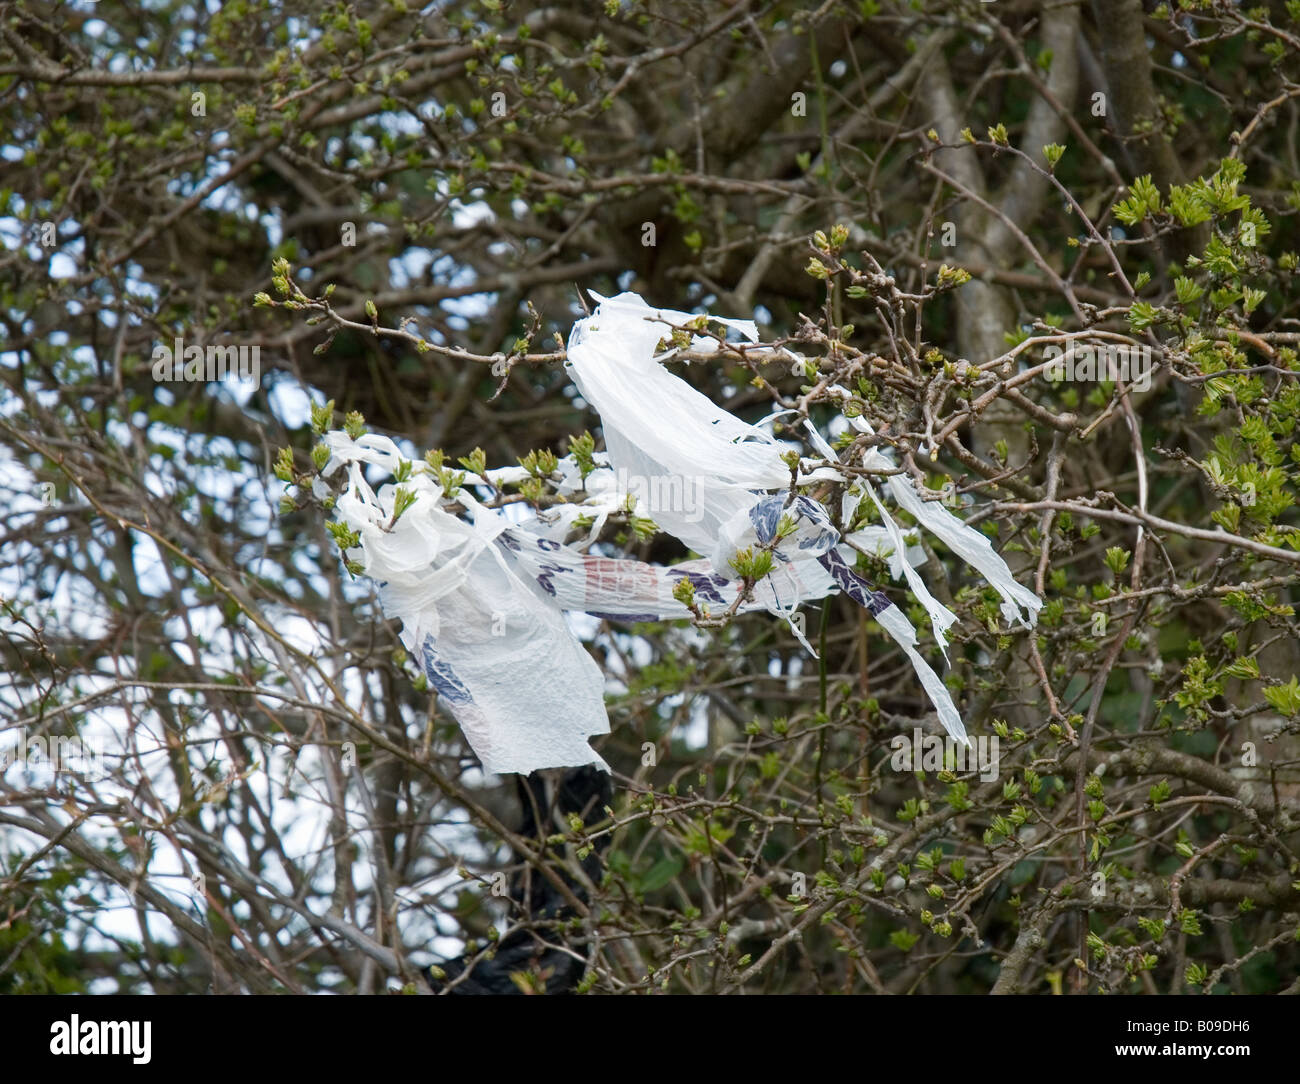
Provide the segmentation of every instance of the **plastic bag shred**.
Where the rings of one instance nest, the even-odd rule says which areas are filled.
[[[404,456],[386,436],[324,435],[332,454],[323,474],[346,468],[348,481],[336,504],[337,518],[357,532],[360,544],[348,554],[376,584],[385,614],[402,622],[401,639],[458,723],[486,772],[503,773],[592,764],[607,768],[588,740],[609,732],[602,671],[565,621],[565,611],[629,621],[677,620],[691,615],[672,593],[681,579],[690,578],[698,602],[717,614],[734,604],[741,585],[731,562],[739,550],[771,544],[783,518],[795,528],[773,547],[773,568],[738,609],[782,615],[810,652],[794,613],[799,604],[841,591],[867,609],[908,658],[946,731],[968,745],[965,727],[944,683],[920,654],[915,629],[888,597],[852,570],[856,552],[872,553],[888,560],[892,577],[904,579],[926,610],[940,648],[957,617],[933,597],[914,568],[925,555],[905,539],[873,485],[860,479],[844,494],[841,520],[848,524],[863,497],[872,500],[882,522],[840,538],[823,506],[808,496],[790,496],[789,445],[723,410],[661,365],[674,351],[655,352],[676,328],[698,321],[696,314],[653,309],[634,293],[606,298],[571,330],[566,367],[584,399],[599,413],[607,450],[585,482],[571,457],[559,460],[559,491],[572,501],[517,523],[479,501],[482,486],[521,480],[522,467],[471,474],[450,500],[435,475],[417,462],[402,485],[416,498],[394,521],[395,483],[373,490],[364,475],[365,463],[395,473]],[[594,555],[566,542],[579,515],[589,518],[588,539],[596,539],[608,515],[626,506],[628,478],[650,486],[645,492],[683,492],[653,484],[690,482],[695,501],[665,501],[649,509],[654,522],[705,558],[667,567]],[[999,590],[1006,620],[1033,625],[1042,601],[1016,582],[987,539],[935,502],[923,500],[904,474],[889,474],[880,484],[892,499]],[[808,424],[811,443],[825,462],[800,461],[799,483],[840,476],[831,446]],[[755,343],[758,336],[752,321],[709,319]],[[893,470],[889,455],[872,448],[865,466]],[[708,336],[694,336],[691,350],[709,353],[718,343]],[[864,420],[850,418],[859,431],[871,432]]]

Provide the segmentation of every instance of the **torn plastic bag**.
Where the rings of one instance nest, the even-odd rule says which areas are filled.
[[[356,441],[337,431],[324,436],[333,454],[323,473],[329,476],[341,463],[348,466],[348,486],[336,503],[338,518],[360,534],[359,547],[348,553],[377,584],[385,615],[402,621],[401,639],[462,729],[486,771],[527,773],[541,768],[593,764],[608,768],[587,742],[589,737],[610,732],[604,701],[604,679],[599,667],[570,631],[560,610],[541,601],[501,551],[497,539],[509,524],[483,508],[470,524],[440,507],[442,489],[420,466],[402,486],[416,493],[416,501],[393,523],[394,485],[384,485],[376,495],[363,476],[362,463],[374,463],[393,473],[402,457],[391,439],[366,435]]]
[[[528,578],[562,610],[622,621],[650,621],[690,619],[690,610],[672,595],[681,579],[690,579],[698,602],[707,605],[714,614],[733,605],[740,590],[740,582],[720,575],[706,559],[688,561],[672,566],[659,566],[628,559],[607,558],[584,553],[540,536],[521,526],[504,531],[500,541],[516,564],[522,577]],[[826,591],[817,569],[801,563],[782,568],[754,586],[753,597],[738,605],[739,612],[767,611],[784,612],[817,590]]]
[[[996,589],[1003,600],[1001,611],[1008,624],[1018,623],[1025,627],[1034,627],[1043,602],[1035,593],[1014,580],[1006,563],[994,550],[988,537],[964,523],[936,501],[924,501],[902,474],[890,474],[885,483],[895,501],[970,566],[974,568]],[[869,469],[895,469],[892,460],[878,448],[870,448],[864,457],[863,465]],[[875,434],[873,428],[861,416],[847,419],[854,428],[869,435]]]
[[[630,474],[696,478],[701,506],[688,518],[681,509],[653,507],[650,512],[660,525],[699,552],[707,554],[722,575],[746,529],[746,517],[769,516],[767,501],[779,500],[777,515],[788,514],[788,500],[769,496],[772,490],[789,487],[790,469],[783,457],[785,446],[759,428],[745,424],[690,387],[660,364],[672,353],[655,354],[658,342],[671,336],[671,327],[695,328],[700,316],[651,308],[636,294],[624,293],[609,299],[593,294],[599,304],[591,315],[576,322],[570,337],[566,365],[581,394],[600,415],[611,463]],[[814,557],[837,586],[867,608],[908,656],[947,731],[966,742],[965,729],[945,686],[916,650],[916,632],[903,614],[848,566],[848,549],[833,544]],[[1026,607],[1031,624],[1042,602],[1012,580],[1008,569],[983,537],[945,512],[946,520],[928,506],[901,476],[892,476],[886,484],[897,502],[982,572],[1007,600],[1003,612],[1020,616],[1015,601]],[[940,645],[956,616],[934,599],[910,565],[901,533],[868,484],[892,544],[892,572],[903,575],[929,613]],[[754,342],[757,329],[747,321],[717,320]],[[695,336],[691,349],[708,351],[718,346],[713,339]],[[823,455],[834,463],[834,452],[812,429]]]
[[[773,555],[780,558],[784,549],[794,543],[801,558],[790,563],[795,569],[803,569],[809,560],[816,560],[827,575],[818,593],[805,597],[818,598],[838,588],[867,610],[906,654],[932,703],[944,729],[957,740],[969,745],[965,727],[946,687],[917,650],[917,636],[910,622],[883,592],[876,589],[849,566],[837,545],[839,537],[823,507],[809,497],[797,496],[792,500],[780,494],[758,498],[750,513],[754,539],[766,544],[775,537],[781,517],[795,520],[796,530],[778,543]],[[894,544],[901,553],[904,549],[902,539],[895,539]],[[912,571],[904,559],[904,567]],[[813,578],[805,571],[805,579]]]
[[[566,367],[583,397],[600,413],[609,460],[633,483],[672,478],[696,491],[707,487],[709,499],[699,508],[651,507],[650,514],[657,524],[724,570],[727,564],[714,551],[724,524],[753,505],[753,494],[788,485],[791,473],[780,457],[786,448],[767,432],[744,423],[662,367],[654,351],[660,340],[671,337],[672,328],[661,319],[680,325],[699,319],[689,313],[652,309],[637,295],[626,292],[608,300],[593,293],[599,304],[594,314],[575,323],[569,338]],[[758,332],[752,321],[720,321],[753,342]],[[706,352],[716,348],[715,340],[696,336],[691,348]],[[675,439],[690,434],[686,443]]]
[[[698,601],[723,610],[734,603],[740,586],[728,564],[738,549],[771,542],[783,516],[794,520],[794,530],[775,546],[773,569],[739,610],[764,609],[790,617],[798,604],[841,589],[866,608],[906,653],[948,732],[966,742],[965,730],[945,686],[917,651],[916,631],[889,599],[851,569],[852,550],[840,541],[822,506],[808,497],[789,499],[790,469],[782,457],[787,447],[759,428],[744,424],[662,368],[653,352],[669,326],[647,320],[647,315],[681,324],[698,318],[670,310],[650,310],[640,298],[628,294],[602,301],[595,315],[574,325],[569,363],[583,395],[602,414],[609,456],[585,481],[571,459],[560,460],[561,487],[572,499],[524,523],[513,523],[476,501],[471,486],[519,481],[522,467],[470,474],[454,499],[468,511],[466,520],[443,507],[444,494],[435,477],[417,463],[403,487],[417,500],[394,520],[395,485],[371,491],[361,465],[371,462],[394,474],[403,458],[388,438],[325,434],[333,455],[323,474],[348,465],[348,486],[336,504],[339,518],[359,533],[359,544],[348,553],[377,581],[384,611],[403,622],[402,639],[452,712],[488,771],[503,772],[604,763],[586,742],[609,731],[600,670],[564,622],[563,609],[629,620],[679,619],[689,615],[672,591],[683,576],[691,578]],[[626,505],[629,482],[693,478],[703,498],[697,507],[651,507],[653,518],[693,548],[712,557],[668,568],[593,556],[563,543],[581,515],[590,519],[588,541],[597,537],[606,516]],[[851,544],[890,558],[896,574],[908,575],[915,560],[882,507],[885,527],[853,532]],[[960,542],[982,567],[1001,562],[981,535],[930,513],[925,503],[919,521]],[[798,482],[840,475],[830,467],[799,471]],[[722,321],[753,341],[757,334],[751,321]],[[697,337],[692,348],[707,352],[717,343]]]
[[[626,621],[688,619],[692,614],[672,593],[681,578],[692,581],[697,601],[721,612],[735,602],[740,586],[700,560],[669,567],[585,554],[546,535],[565,532],[579,511],[616,509],[627,500],[605,481],[589,485],[596,493],[547,523],[535,519],[513,524],[475,499],[469,485],[513,479],[512,467],[468,476],[454,500],[467,510],[468,522],[442,507],[445,494],[435,478],[416,462],[402,487],[417,497],[394,522],[395,484],[383,485],[376,494],[363,476],[367,462],[394,474],[404,460],[393,441],[373,434],[355,440],[338,431],[324,435],[332,455],[322,473],[327,477],[346,464],[348,483],[335,506],[338,519],[359,534],[359,544],[347,552],[377,584],[385,615],[402,621],[401,637],[489,773],[529,772],[543,768],[606,764],[588,745],[589,737],[609,732],[602,672],[566,624],[561,611],[580,611]],[[794,561],[779,577],[767,577],[738,609],[783,611],[802,598],[826,592],[819,567]]]
[[[853,523],[862,489],[870,496],[882,520],[884,533],[889,540],[889,560],[891,576],[896,580],[903,577],[931,619],[932,631],[947,661],[947,631],[957,620],[957,616],[934,598],[908,558],[907,549],[902,532],[868,481],[860,478],[846,491],[841,503],[841,521],[848,524]],[[839,463],[838,456],[810,422],[805,422],[812,444],[832,463]],[[844,541],[853,548],[860,548],[860,532],[851,532]]]

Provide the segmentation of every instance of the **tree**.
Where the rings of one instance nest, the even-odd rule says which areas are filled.
[[[0,272],[6,512],[1,534],[6,746],[23,751],[0,780],[0,988],[173,991],[420,989],[425,964],[486,955],[522,926],[586,959],[583,990],[926,992],[1296,991],[1300,802],[1296,342],[1298,18],[1293,4],[966,2],[682,2],[403,4],[149,6],[105,0],[92,11],[17,1],[0,22]],[[946,678],[972,735],[1000,740],[996,773],[899,759],[934,717],[904,658],[848,599],[807,610],[817,661],[763,613],[711,627],[599,624],[585,636],[610,678],[610,814],[568,821],[539,846],[509,782],[485,777],[380,610],[373,583],[344,569],[311,486],[317,429],[363,424],[453,465],[532,463],[532,477],[500,498],[539,506],[555,499],[544,456],[601,447],[599,422],[573,394],[561,361],[586,290],[634,289],[656,305],[758,320],[764,338],[806,356],[801,372],[725,349],[678,371],[724,408],[750,421],[790,408],[833,435],[850,466],[880,446],[927,492],[979,527],[1045,606],[1033,632],[1008,628],[994,595],[945,547],[924,542],[924,579],[956,614]],[[601,545],[663,565],[688,553],[646,524],[653,509],[610,518]],[[506,887],[524,873],[584,888],[562,915],[536,915]],[[860,565],[924,629],[924,611],[877,557]],[[56,740],[101,762],[50,770]],[[206,367],[239,364],[250,381],[211,381]],[[845,436],[845,415],[866,417],[876,437]],[[808,491],[835,512],[838,487]]]

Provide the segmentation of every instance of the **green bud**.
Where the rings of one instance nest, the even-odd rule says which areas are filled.
[[[311,410],[311,421],[313,432],[319,435],[323,433],[332,425],[335,401],[331,399],[321,406],[312,405]]]

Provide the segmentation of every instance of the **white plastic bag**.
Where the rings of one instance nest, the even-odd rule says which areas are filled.
[[[395,484],[386,484],[376,493],[365,479],[362,466],[369,462],[395,474],[403,458],[391,439],[370,435],[355,440],[338,431],[324,435],[333,455],[322,472],[327,477],[346,464],[348,485],[335,504],[338,519],[358,533],[359,543],[347,553],[377,585],[385,615],[402,621],[401,637],[489,773],[528,772],[544,768],[593,764],[609,770],[587,739],[609,732],[602,672],[566,624],[562,611],[580,611],[626,621],[687,619],[691,613],[672,593],[681,578],[692,581],[697,601],[718,613],[734,604],[740,585],[701,560],[669,567],[586,554],[555,539],[579,513],[609,512],[627,500],[604,481],[589,484],[594,493],[584,502],[561,506],[550,524],[534,519],[512,524],[474,498],[470,487],[486,480],[470,473],[454,500],[468,509],[468,521],[446,510],[439,482],[417,462],[403,486],[417,498],[394,522]],[[807,584],[793,567],[779,581],[769,576],[739,610],[782,609],[825,589],[818,568],[799,566],[819,579]],[[486,472],[486,479],[499,483],[517,477],[512,467]],[[577,466],[561,461],[561,475]]]
[[[783,517],[795,528],[772,549],[774,566],[738,610],[766,609],[791,619],[798,604],[841,590],[867,609],[906,654],[948,733],[967,743],[966,732],[946,687],[918,652],[916,632],[897,606],[852,570],[853,549],[838,537],[823,507],[806,496],[790,497],[786,447],[762,429],[741,422],[662,367],[654,349],[672,329],[699,319],[683,312],[652,309],[634,294],[599,300],[596,313],[574,325],[566,363],[583,396],[601,415],[608,452],[584,481],[571,457],[559,461],[560,491],[574,498],[534,519],[513,523],[475,499],[473,487],[522,480],[522,467],[469,474],[454,500],[468,510],[464,519],[447,510],[437,477],[417,462],[402,486],[416,498],[395,520],[395,484],[373,492],[362,471],[366,462],[397,473],[403,459],[391,439],[325,434],[332,455],[325,476],[346,465],[349,481],[336,506],[338,518],[359,533],[358,546],[348,552],[377,583],[385,613],[403,622],[402,639],[456,719],[488,772],[528,772],[542,768],[604,763],[587,741],[609,731],[601,671],[564,621],[563,610],[627,620],[673,620],[690,616],[672,592],[683,577],[691,579],[697,601],[720,613],[734,604],[741,584],[730,562],[740,550],[770,544]],[[689,479],[699,498],[697,507],[656,506],[647,510],[660,525],[707,558],[667,568],[588,554],[564,542],[579,516],[591,518],[588,540],[596,538],[607,516],[625,505],[633,481],[682,483]],[[987,539],[915,492],[909,481],[895,474],[883,483],[892,497],[999,589],[1007,617],[1034,622],[1041,601],[1014,581]],[[873,488],[864,483],[884,522],[850,534],[848,544],[890,559],[892,575],[905,578],[929,613],[940,645],[955,616],[934,600],[913,568],[922,555],[911,551]],[[798,482],[839,476],[830,446],[809,426],[814,444],[833,466],[799,465]],[[752,321],[716,321],[756,340]],[[861,492],[848,492],[842,510],[849,523]],[[696,336],[691,348],[708,353],[715,341]],[[872,452],[867,465],[890,467],[884,453]]]
[[[575,323],[568,342],[566,368],[581,394],[601,416],[607,450],[612,463],[631,479],[677,479],[694,488],[708,488],[708,497],[699,516],[693,508],[654,507],[651,515],[660,526],[724,570],[727,562],[714,552],[724,524],[753,504],[753,490],[766,491],[789,483],[789,470],[779,457],[785,448],[769,434],[738,419],[662,367],[655,355],[655,345],[672,334],[672,326],[654,320],[667,319],[680,326],[698,318],[688,313],[651,309],[637,294],[624,293],[608,299],[592,294],[600,302],[594,314]],[[754,341],[758,330],[750,321],[720,321]],[[711,338],[695,337],[692,348],[707,351],[717,346]]]
[[[656,354],[657,343],[671,336],[672,326],[692,330],[700,317],[678,311],[653,309],[634,293],[607,299],[595,294],[597,310],[576,323],[570,336],[566,366],[583,397],[599,412],[611,463],[624,471],[649,478],[684,477],[696,481],[701,507],[691,517],[674,508],[651,508],[654,520],[698,552],[708,554],[720,575],[751,532],[760,541],[771,540],[775,517],[795,511],[794,503],[771,492],[789,488],[792,472],[783,457],[786,448],[763,430],[739,421],[660,365],[672,353]],[[777,567],[798,570],[815,591],[803,598],[816,598],[837,586],[865,606],[908,656],[948,733],[968,744],[965,728],[945,686],[916,650],[917,636],[906,616],[850,568],[851,551],[836,539],[827,516],[814,508],[800,508],[802,520],[830,535]],[[1019,620],[1022,605],[1032,625],[1042,601],[1014,581],[986,538],[919,496],[903,476],[892,475],[885,484],[898,503],[984,575],[1004,597],[1003,615]],[[863,485],[880,512],[890,544],[892,574],[904,576],[930,616],[937,640],[943,648],[955,615],[935,600],[909,562],[901,533],[869,483]],[[754,341],[758,337],[753,323],[709,317]],[[832,464],[837,460],[830,446],[809,426],[816,447]],[[696,351],[716,349],[715,340],[695,335],[690,346]],[[873,451],[873,462],[883,467],[893,466],[881,453]],[[805,482],[816,475],[801,470],[797,480]],[[814,561],[823,573],[810,571]]]
[[[401,639],[457,721],[486,771],[527,773],[541,768],[605,763],[587,742],[590,737],[609,732],[601,670],[568,628],[559,608],[543,602],[500,550],[498,539],[509,525],[492,511],[476,506],[472,525],[439,507],[442,491],[433,476],[418,468],[404,486],[416,493],[416,501],[392,524],[394,485],[373,492],[363,476],[361,463],[375,463],[392,472],[397,469],[401,454],[388,438],[367,435],[356,441],[337,431],[325,436],[334,456],[323,471],[327,476],[341,464],[348,465],[348,487],[337,503],[338,518],[360,533],[360,545],[347,555],[363,563],[365,574],[377,582],[384,613],[403,622]]]
[[[993,549],[990,540],[983,534],[966,525],[938,502],[923,500],[912,485],[899,474],[891,474],[885,482],[893,499],[924,527],[939,538],[969,565],[979,571],[1003,598],[1001,612],[1009,624],[1019,623],[1024,627],[1034,627],[1043,602],[1035,593],[1014,580],[1005,562]],[[893,464],[889,457],[878,449],[872,447],[864,458],[864,466],[893,469]],[[873,434],[871,426],[861,416],[848,419],[851,425],[862,433]]]

